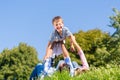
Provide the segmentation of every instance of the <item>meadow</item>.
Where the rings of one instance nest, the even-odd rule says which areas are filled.
[[[85,72],[82,73],[76,76],[72,77],[70,77],[69,72],[66,70],[62,71],[62,72],[61,74],[58,70],[53,76],[49,77],[45,77],[44,80],[120,80],[120,66],[114,65],[109,65],[106,67],[101,67],[95,68],[97,67],[91,67],[91,69],[89,71]]]

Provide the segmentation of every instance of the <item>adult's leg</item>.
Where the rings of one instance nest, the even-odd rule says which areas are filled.
[[[71,38],[75,47],[76,47],[79,55],[82,62],[82,65],[84,69],[89,70],[89,66],[85,56],[82,50],[76,41],[74,36],[71,37]]]

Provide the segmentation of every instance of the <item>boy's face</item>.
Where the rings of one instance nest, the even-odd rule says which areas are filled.
[[[55,20],[53,23],[54,28],[60,33],[62,32],[63,24],[63,22],[60,18],[59,20]]]

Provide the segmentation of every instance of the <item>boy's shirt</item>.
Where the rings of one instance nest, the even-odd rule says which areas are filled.
[[[50,43],[57,42],[65,40],[65,38],[71,35],[72,34],[68,28],[67,27],[63,27],[62,30],[62,35],[58,35],[60,34],[55,30],[53,31],[50,37],[49,43],[50,41]]]

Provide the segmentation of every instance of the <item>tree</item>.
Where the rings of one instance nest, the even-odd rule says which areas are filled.
[[[113,12],[114,11],[116,15],[110,16],[110,18],[111,22],[110,20],[111,24],[110,27],[112,27],[116,29],[117,30],[113,33],[112,37],[119,39],[120,39],[120,13],[117,9],[113,8]]]
[[[79,31],[78,33],[74,33],[74,35],[78,44],[80,45],[83,50],[85,54],[89,64],[92,65],[97,66],[104,65],[101,61],[102,59],[104,63],[104,60],[109,54],[108,47],[107,49],[108,45],[109,47],[108,42],[110,38],[110,35],[108,33],[104,32],[100,31],[102,30],[96,29],[92,29],[94,30],[89,30],[85,32],[83,31]],[[72,59],[73,60],[78,61],[76,62],[80,63],[80,59],[78,55],[77,54],[76,55],[77,51],[75,53],[71,52],[70,52],[69,48],[70,48],[69,40],[67,38],[66,42],[66,46],[69,51],[69,53],[71,53],[70,55]],[[102,57],[105,56],[104,59]]]
[[[7,49],[3,50],[3,51],[0,55],[0,79],[9,80],[17,79],[18,80],[28,80],[32,70],[34,67],[38,62],[37,54],[36,50],[32,47],[27,45],[28,44],[22,43],[20,43],[19,46],[12,49],[11,50]]]
[[[111,55],[107,58],[112,61],[109,61],[115,64],[120,64],[120,11],[116,10],[118,9],[113,8],[113,12],[114,11],[116,15],[110,16],[110,18],[111,22],[110,20],[111,24],[110,27],[112,27],[117,30],[113,33],[109,42],[109,47],[110,45],[109,49],[110,47],[110,53]]]

